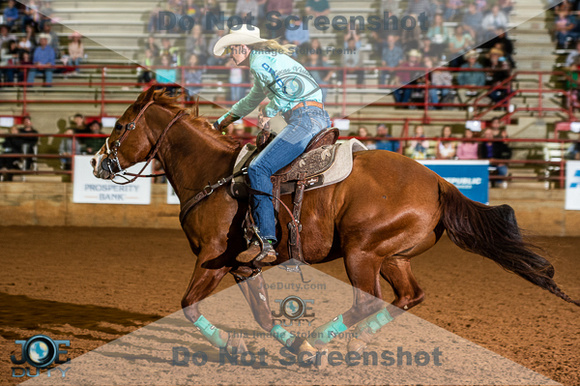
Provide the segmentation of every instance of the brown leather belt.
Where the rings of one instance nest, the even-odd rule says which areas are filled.
[[[317,107],[321,109],[323,109],[323,104],[315,101],[303,101],[305,102],[300,102],[293,107],[292,110],[295,110],[302,107],[310,106]]]

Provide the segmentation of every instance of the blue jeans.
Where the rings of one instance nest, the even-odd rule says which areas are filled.
[[[37,72],[43,72],[45,75],[45,83],[49,86],[52,82],[53,74],[53,70],[51,69],[30,69],[28,73],[28,77],[27,81],[28,82],[30,87],[34,81]]]
[[[248,168],[248,175],[252,188],[271,195],[273,186],[270,178],[276,172],[289,164],[303,153],[311,139],[317,134],[331,125],[330,119],[327,112],[317,107],[307,106],[288,112],[285,117],[288,124],[260,154],[253,160]],[[252,213],[257,227],[262,238],[276,241],[275,213],[271,196],[265,195],[254,195],[252,199]]]

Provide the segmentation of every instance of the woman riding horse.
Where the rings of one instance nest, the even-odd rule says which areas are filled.
[[[288,124],[260,153],[249,165],[248,174],[252,189],[261,193],[254,195],[251,202],[253,218],[256,224],[257,232],[248,249],[237,256],[236,261],[247,263],[254,260],[270,264],[277,259],[273,244],[277,243],[274,208],[271,199],[272,189],[271,176],[294,160],[303,153],[311,139],[331,124],[328,113],[324,110],[322,102],[322,91],[311,75],[304,67],[289,56],[292,52],[292,45],[280,45],[277,41],[261,39],[258,27],[244,24],[232,28],[230,33],[217,41],[213,50],[216,56],[221,56],[227,48],[237,66],[248,66],[253,76],[255,83],[247,96],[232,106],[231,110],[218,119],[214,124],[215,129],[222,130],[233,122],[251,113],[267,96],[270,101],[259,113],[258,127],[264,128],[270,119],[280,112]]]

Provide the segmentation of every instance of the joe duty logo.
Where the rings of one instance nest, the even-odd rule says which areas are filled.
[[[273,321],[275,325],[278,324],[285,327],[294,326],[311,326],[313,321],[315,320],[315,314],[310,305],[314,304],[314,299],[304,299],[304,300],[297,296],[291,295],[282,300],[278,299],[274,301],[280,305],[278,312],[272,310]]]
[[[61,355],[67,354],[68,350],[60,350],[61,346],[70,347],[70,340],[54,340],[44,335],[36,335],[26,340],[16,340],[15,343],[21,345],[21,358],[17,359],[15,355],[11,355],[11,360],[13,364],[21,366],[12,367],[12,377],[18,378],[25,377],[35,377],[39,376],[42,370],[46,370],[47,377],[55,376],[65,378],[66,373],[70,368],[56,367],[49,367],[54,363],[61,364],[70,362],[70,358],[61,359]],[[33,366],[34,373],[28,365]]]

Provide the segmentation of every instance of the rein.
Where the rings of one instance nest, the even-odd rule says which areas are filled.
[[[189,112],[185,110],[180,110],[168,124],[159,137],[154,147],[150,152],[144,166],[137,174],[124,171],[121,167],[118,157],[118,150],[122,143],[126,138],[130,132],[134,130],[139,119],[143,116],[145,112],[154,102],[153,100],[147,103],[141,110],[134,120],[124,127],[125,130],[119,139],[113,142],[112,146],[109,145],[109,137],[105,142],[107,159],[113,163],[120,171],[115,174],[109,166],[109,171],[116,177],[118,176],[126,180],[122,182],[115,181],[114,178],[112,182],[119,185],[125,185],[133,182],[140,177],[146,177],[151,178],[165,175],[165,173],[146,174],[142,174],[143,172],[158,153],[161,144],[170,128],[183,116],[189,114]],[[134,177],[130,179],[125,176]]]

